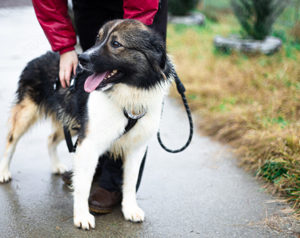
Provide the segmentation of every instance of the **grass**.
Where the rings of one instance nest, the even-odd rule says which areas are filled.
[[[282,50],[273,56],[257,55],[247,55],[235,52],[220,53],[213,48],[213,38],[217,35],[226,35],[239,32],[239,26],[237,21],[231,13],[218,16],[218,23],[208,19],[204,27],[195,26],[189,27],[182,25],[169,25],[167,43],[169,52],[173,57],[179,75],[185,84],[190,105],[195,114],[199,116],[198,125],[203,132],[233,146],[239,158],[240,165],[257,176],[264,179],[271,191],[285,196],[293,205],[300,215],[300,202],[300,65],[300,45],[294,42],[289,36],[289,29],[275,26],[275,33],[285,39]]]

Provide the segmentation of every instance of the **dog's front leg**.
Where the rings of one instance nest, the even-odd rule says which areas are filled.
[[[129,220],[135,222],[142,222],[144,219],[144,212],[138,205],[136,199],[136,185],[139,172],[140,165],[146,150],[146,145],[136,150],[131,152],[127,155],[124,162],[123,181],[123,190],[122,211],[124,216],[126,220]]]
[[[85,139],[78,147],[75,155],[73,168],[74,170],[73,180],[74,192],[74,226],[84,229],[95,228],[95,218],[89,212],[88,199],[93,178],[94,173],[98,162],[99,152],[95,143],[89,139]]]

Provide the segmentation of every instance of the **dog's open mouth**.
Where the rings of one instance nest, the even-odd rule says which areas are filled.
[[[95,73],[89,76],[86,80],[84,86],[84,90],[89,93],[93,92],[95,90],[100,87],[104,87],[113,81],[113,77],[114,79],[119,73],[119,71],[115,69],[114,70],[101,73]]]

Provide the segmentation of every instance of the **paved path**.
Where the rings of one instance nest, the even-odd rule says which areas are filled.
[[[142,185],[138,195],[138,202],[147,215],[144,224],[133,224],[123,220],[120,208],[116,208],[112,214],[96,217],[96,230],[87,232],[76,229],[72,223],[72,196],[69,190],[64,187],[60,178],[50,174],[50,166],[46,148],[46,139],[50,131],[48,123],[42,123],[21,140],[13,160],[11,169],[13,180],[10,184],[0,185],[0,238],[21,237],[151,237],[155,238],[178,237],[297,237],[287,232],[279,232],[266,225],[285,205],[277,203],[269,203],[273,198],[262,190],[257,181],[236,166],[232,157],[225,147],[213,142],[209,138],[196,135],[190,147],[183,153],[174,155],[164,152],[159,146],[155,138],[151,143]],[[49,46],[36,20],[32,8],[0,9],[0,77],[1,81],[0,94],[0,135],[1,155],[3,151],[7,116],[16,86],[19,74],[27,61],[45,52]],[[178,146],[185,142],[187,135],[186,119],[184,113],[175,102],[169,99],[166,104],[161,127],[164,141],[171,146]],[[71,159],[64,144],[58,149],[66,164],[71,165]]]

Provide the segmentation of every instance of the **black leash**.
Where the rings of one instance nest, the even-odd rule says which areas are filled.
[[[188,117],[190,129],[189,133],[189,137],[185,145],[179,149],[173,150],[166,147],[163,143],[160,136],[160,131],[157,132],[157,137],[158,141],[162,148],[168,152],[172,153],[176,153],[181,152],[187,148],[190,144],[193,136],[193,123],[190,108],[189,108],[187,100],[185,96],[185,88],[178,76],[174,70],[174,77],[178,93],[180,94]]]

